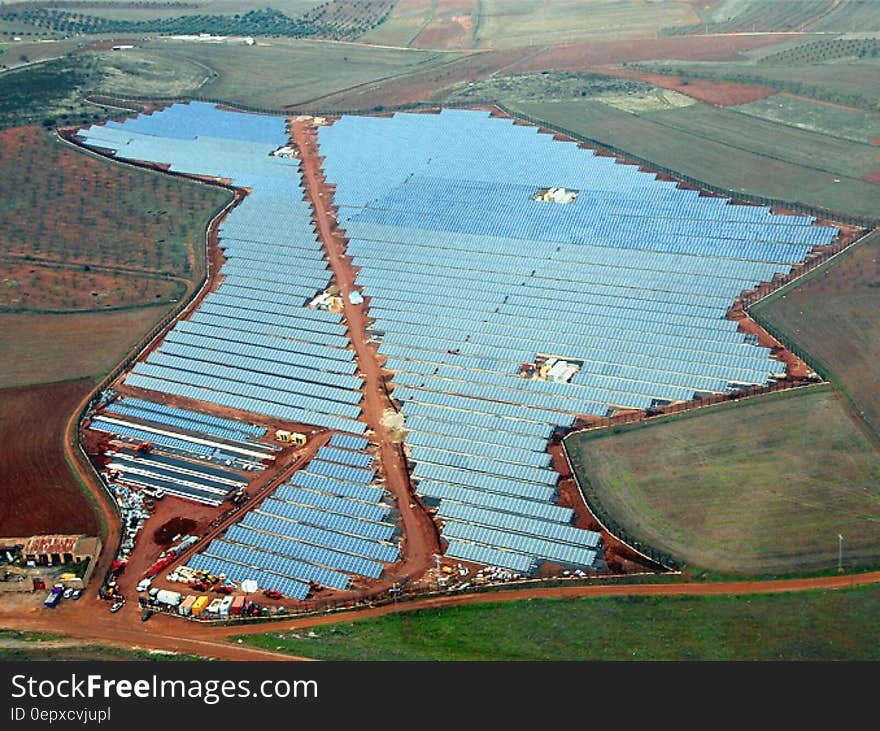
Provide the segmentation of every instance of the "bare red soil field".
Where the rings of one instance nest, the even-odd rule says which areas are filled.
[[[22,388],[0,389],[0,531],[0,535],[15,535],[26,536],[36,533],[76,533],[97,534],[98,524],[93,506],[75,479],[65,460],[62,436],[66,420],[77,404],[93,385],[90,378]]]
[[[742,104],[758,100],[777,93],[774,89],[764,87],[701,79],[685,79],[681,77],[647,73],[630,69],[601,67],[590,70],[603,74],[640,80],[662,88],[669,89],[703,102],[717,106],[728,106]]]

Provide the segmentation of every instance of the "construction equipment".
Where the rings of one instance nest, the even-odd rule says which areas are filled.
[[[284,443],[291,443],[299,446],[303,446],[307,443],[307,439],[305,435],[301,433],[282,430],[276,430],[275,435],[275,440]]]
[[[235,493],[232,498],[233,504],[237,505],[241,505],[246,501],[248,497],[246,493],[246,486],[241,486]]]
[[[145,454],[150,452],[153,446],[154,446],[152,442],[141,442],[135,446],[134,451],[139,454]]]

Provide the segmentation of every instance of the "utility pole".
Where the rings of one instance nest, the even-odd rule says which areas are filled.
[[[838,534],[838,572],[843,572],[842,559],[842,552],[843,538],[842,534]]]

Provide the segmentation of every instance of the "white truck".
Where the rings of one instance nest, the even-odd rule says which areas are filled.
[[[159,603],[172,607],[176,607],[181,603],[182,595],[178,592],[162,589],[160,589],[155,596],[155,600]]]

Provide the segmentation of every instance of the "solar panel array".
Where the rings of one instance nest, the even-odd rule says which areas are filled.
[[[129,409],[176,418],[206,426],[237,432],[246,437],[258,438],[264,436],[267,430],[262,427],[233,420],[157,403],[129,397],[125,397],[113,403],[114,407],[124,406]],[[158,421],[156,417],[152,415],[151,420]],[[205,433],[214,433],[207,430]]]
[[[229,179],[237,186],[250,189],[250,194],[219,225],[220,245],[227,259],[220,288],[207,296],[190,321],[180,321],[144,363],[138,363],[126,380],[129,385],[203,401],[277,419],[329,428],[360,435],[367,430],[360,418],[361,381],[340,315],[304,306],[330,283],[331,274],[312,224],[312,208],[304,198],[298,161],[269,154],[288,141],[284,118],[227,111],[205,103],[191,102],[104,126],[93,125],[78,132],[88,145],[114,150],[118,158],[169,164],[171,171]]]
[[[743,335],[724,315],[737,294],[803,260],[812,246],[830,243],[838,232],[806,217],[771,214],[768,208],[736,205],[661,181],[651,174],[484,112],[445,109],[439,114],[398,113],[390,117],[345,117],[318,132],[328,182],[335,185],[334,202],[374,321],[372,334],[394,375],[392,395],[401,403],[409,434],[407,441],[419,494],[438,505],[450,556],[529,572],[545,561],[591,566],[599,548],[597,535],[571,527],[571,512],[554,505],[556,478],[545,445],[554,427],[569,427],[578,416],[602,416],[620,408],[636,409],[767,381],[784,373],[784,366]],[[520,363],[534,363],[539,356],[561,357],[581,366],[568,383],[520,378]],[[573,205],[532,200],[536,191],[557,186],[579,191]]]
[[[392,542],[396,529],[391,515],[392,509],[383,488],[370,484],[376,474],[372,471],[335,462],[315,459],[273,491],[272,495],[204,549],[198,560],[220,562],[226,575],[238,581],[253,577],[265,588],[276,588],[294,598],[305,598],[310,581],[341,590],[349,588],[352,574],[374,579],[382,574],[383,564],[399,560],[399,548]],[[324,447],[335,457],[358,463],[371,462],[364,445],[359,451],[339,447]],[[349,471],[330,476],[323,474],[328,466]],[[288,581],[286,590],[270,581]],[[359,447],[362,442],[349,442]],[[303,594],[300,583],[307,588]]]

